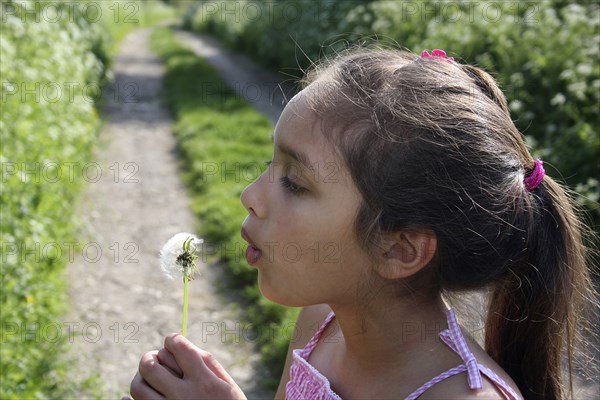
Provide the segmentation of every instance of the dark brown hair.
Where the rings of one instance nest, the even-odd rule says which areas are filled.
[[[565,396],[562,383],[561,356],[567,355],[567,373],[571,378],[572,350],[578,326],[584,320],[575,315],[587,304],[594,304],[594,294],[586,264],[586,248],[582,241],[584,229],[576,215],[568,191],[548,176],[530,193],[522,181],[532,170],[534,161],[511,118],[505,97],[491,76],[479,68],[440,59],[424,58],[403,51],[362,49],[341,55],[312,69],[303,81],[305,90],[313,92],[309,97],[312,108],[321,121],[323,130],[343,159],[363,197],[363,202],[356,220],[356,234],[367,250],[384,233],[420,226],[432,230],[437,234],[438,248],[435,260],[429,267],[437,290],[491,289],[486,329],[485,349],[513,379],[527,399],[556,399]]]

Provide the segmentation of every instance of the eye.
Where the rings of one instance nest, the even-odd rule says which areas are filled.
[[[298,185],[291,181],[288,177],[285,176],[280,178],[281,185],[290,193],[295,195],[299,195],[305,193],[307,189],[304,188]]]
[[[266,160],[265,162],[264,160],[264,165],[268,167],[272,164],[273,161],[271,160]]]

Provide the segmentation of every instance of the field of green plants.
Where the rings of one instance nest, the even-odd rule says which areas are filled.
[[[2,1],[0,32],[0,66],[1,96],[0,141],[1,184],[0,199],[2,227],[0,234],[1,273],[0,316],[1,331],[0,346],[0,399],[45,398],[67,399],[84,387],[93,392],[95,383],[94,376],[76,383],[68,372],[77,369],[75,361],[61,357],[67,337],[56,333],[68,305],[63,270],[75,248],[73,205],[84,182],[82,173],[90,162],[101,122],[98,113],[98,102],[109,72],[110,57],[114,54],[118,41],[130,30],[172,15],[166,7],[158,5],[146,6],[139,1],[83,2],[53,1]],[[126,15],[127,11],[144,9],[148,12]]]

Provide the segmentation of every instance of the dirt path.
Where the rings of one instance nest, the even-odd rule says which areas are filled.
[[[81,226],[79,240],[81,246],[67,272],[71,287],[72,312],[64,322],[65,330],[76,333],[70,338],[72,353],[81,361],[79,367],[73,370],[75,380],[95,372],[100,374],[104,389],[103,398],[118,398],[127,392],[141,356],[146,351],[161,347],[164,335],[181,329],[182,283],[168,280],[159,272],[158,251],[168,238],[180,231],[194,232],[195,218],[190,210],[188,196],[180,181],[177,166],[176,142],[171,133],[172,120],[160,101],[160,92],[164,70],[159,60],[149,50],[149,30],[136,30],[126,37],[114,62],[115,83],[104,92],[105,105],[102,118],[107,122],[100,133],[100,145],[96,153],[96,164],[89,164],[87,171],[88,183],[81,201],[76,207]],[[257,366],[258,355],[240,322],[240,314],[235,304],[216,292],[221,273],[216,266],[208,266],[203,269],[203,276],[191,282],[188,337],[199,346],[211,351],[230,373],[250,398],[273,398],[273,393],[266,393],[255,387],[260,371]]]
[[[205,59],[217,69],[222,79],[241,97],[250,103],[259,111],[270,118],[272,122],[276,123],[286,103],[295,93],[295,89],[291,79],[284,80],[281,76],[258,66],[246,57],[227,50],[216,40],[211,36],[182,31],[176,31],[176,35],[180,42],[190,48],[196,55]]]

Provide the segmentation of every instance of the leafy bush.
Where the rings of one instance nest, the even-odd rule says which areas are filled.
[[[105,67],[94,51],[101,50],[103,46],[99,28],[87,22],[79,7],[72,7],[56,22],[35,14],[26,14],[28,10],[42,10],[44,2],[16,2],[3,5],[3,22],[0,28],[0,72],[2,84],[2,116],[0,120],[1,141],[2,189],[0,196],[2,215],[1,241],[2,245],[2,290],[0,298],[2,333],[0,352],[2,362],[0,398],[65,397],[70,386],[60,372],[65,370],[56,357],[63,342],[54,343],[42,334],[45,327],[52,326],[65,310],[68,302],[61,274],[70,250],[64,245],[75,242],[70,222],[73,202],[82,182],[81,170],[89,159],[99,121],[94,105]]]
[[[77,368],[59,355],[64,352],[67,335],[60,334],[64,328],[61,319],[69,304],[63,273],[64,268],[74,251],[77,240],[73,235],[73,205],[83,184],[87,166],[94,166],[90,161],[100,123],[96,107],[107,72],[106,68],[117,45],[112,36],[118,31],[120,36],[147,21],[156,21],[149,2],[146,8],[148,18],[137,23],[114,14],[117,10],[126,11],[126,4],[139,10],[144,8],[141,2],[3,1],[0,7],[0,82],[1,86],[0,151],[1,178],[0,205],[1,212],[0,253],[2,291],[0,295],[0,398],[71,398],[84,391],[95,396],[99,387],[95,376],[76,383],[68,373]],[[165,15],[164,8],[156,4],[161,11],[161,19]]]
[[[505,91],[518,127],[526,136],[535,153],[545,160],[550,175],[564,180],[581,194],[577,199],[591,211],[600,232],[600,185],[598,181],[600,174],[600,137],[598,133],[600,92],[600,6],[596,1],[582,4],[560,1],[466,2],[443,0],[426,0],[421,2],[332,0],[324,1],[302,0],[286,0],[275,2],[268,0],[230,1],[196,3],[193,16],[189,16],[187,26],[193,30],[212,33],[229,46],[246,53],[268,67],[285,71],[306,69],[313,61],[353,44],[377,42],[404,48],[419,53],[422,49],[444,48],[461,62],[478,65],[493,73]]]

